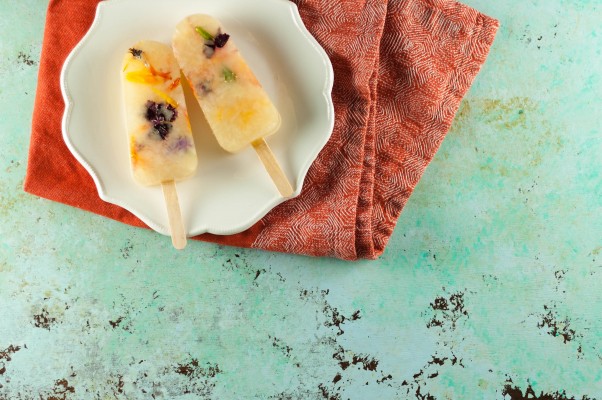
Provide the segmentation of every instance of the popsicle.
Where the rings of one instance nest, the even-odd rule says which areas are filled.
[[[197,157],[182,88],[180,83],[181,75],[179,67],[170,46],[159,42],[142,40],[133,45],[124,56],[121,74],[132,177],[137,183],[145,186],[154,185],[162,185],[167,208],[173,246],[180,249],[186,246],[186,235],[180,211],[175,182],[187,178],[195,172],[197,165]]]
[[[217,141],[224,150],[235,153],[251,145],[253,146],[282,196],[289,197],[293,192],[292,187],[264,139],[273,134],[279,129],[281,122],[280,114],[246,62],[228,33],[218,20],[208,15],[196,14],[187,17],[176,26],[172,41],[175,56],[194,94]]]

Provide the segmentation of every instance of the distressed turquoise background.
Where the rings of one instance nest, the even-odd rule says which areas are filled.
[[[461,106],[452,129],[403,212],[387,250],[379,261],[350,263],[192,243],[182,252],[175,252],[165,237],[26,194],[22,190],[41,42],[47,0],[0,1],[0,399],[333,399],[602,399],[602,101],[602,2],[598,0],[466,0],[467,4],[501,20],[502,24],[487,62]]]

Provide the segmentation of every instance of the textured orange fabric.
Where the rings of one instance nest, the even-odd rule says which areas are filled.
[[[452,122],[460,102],[484,62],[498,27],[498,22],[465,5],[449,0],[294,0],[306,25],[330,57],[336,75],[332,96],[335,107],[335,124],[332,137],[309,170],[301,195],[278,206],[245,232],[231,236],[199,235],[196,239],[230,245],[318,256],[330,256],[344,259],[375,258],[382,254],[402,209],[429,162],[433,158]],[[65,58],[90,27],[98,0],[51,0],[48,10],[33,119],[28,168],[24,187],[27,192],[84,209],[136,226],[146,226],[128,211],[100,200],[91,177],[69,152],[61,137],[61,119],[64,108],[59,85],[60,70]]]

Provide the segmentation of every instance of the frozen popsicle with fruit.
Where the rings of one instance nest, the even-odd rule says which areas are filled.
[[[162,185],[167,207],[173,244],[177,248],[183,248],[186,244],[186,236],[180,212],[175,183],[192,175],[197,168],[197,156],[182,89],[180,82],[181,73],[170,46],[154,41],[140,41],[133,45],[124,56],[121,74],[131,170],[134,180],[141,185]]]
[[[281,122],[280,114],[244,59],[227,31],[218,20],[208,15],[196,14],[187,17],[176,26],[172,41],[175,56],[199,104],[212,131],[221,147],[228,152],[236,153],[250,145],[253,146],[281,194],[285,197],[291,196],[293,190],[287,178],[264,139],[273,134],[279,129]]]

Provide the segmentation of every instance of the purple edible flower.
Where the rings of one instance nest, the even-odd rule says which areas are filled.
[[[220,29],[215,37],[206,36],[210,34],[205,32],[207,35],[201,35],[205,38],[204,43],[203,53],[207,58],[211,58],[217,48],[221,48],[225,46],[230,36],[230,35],[226,33],[222,33]]]
[[[196,85],[197,91],[197,93],[207,94],[211,92],[212,92],[211,82],[209,81],[204,81]]]
[[[152,133],[159,136],[164,141],[170,132],[172,127],[172,124],[168,123],[155,123],[154,125],[153,123],[153,128]]]
[[[146,104],[147,110],[145,116],[148,121],[155,122],[160,122],[164,121],[173,122],[177,117],[177,111],[172,105],[165,103],[157,103],[153,101],[149,100]]]
[[[176,140],[176,142],[169,149],[175,152],[188,150],[187,149],[193,146],[192,145],[192,144],[188,137],[182,136]]]
[[[229,35],[226,33],[218,33],[213,40],[215,47],[220,48],[224,47],[227,42],[229,38]]]
[[[177,110],[169,104],[165,103],[159,103],[149,100],[146,104],[146,109],[145,118],[152,123],[153,127],[151,131],[151,135],[158,135],[163,140],[165,140],[171,130],[172,126],[171,122],[175,121],[177,117]]]

